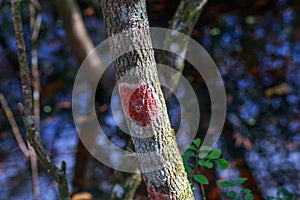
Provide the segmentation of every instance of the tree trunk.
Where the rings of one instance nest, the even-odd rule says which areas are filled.
[[[138,158],[140,162],[140,169],[147,187],[150,199],[194,199],[176,142],[174,132],[170,124],[165,103],[158,78],[157,70],[149,32],[149,24],[146,12],[145,0],[124,1],[120,0],[112,1],[102,0],[102,11],[108,34],[111,37],[110,44],[114,60],[114,67],[119,85],[119,90],[123,108],[126,118],[127,123]],[[120,56],[117,55],[125,49],[131,49],[131,51]],[[129,33],[129,29],[136,30],[133,34]],[[124,34],[119,38],[115,35],[119,33]]]
[[[199,18],[202,11],[208,0],[181,0],[169,24],[169,29],[178,31],[191,37],[194,27]],[[182,73],[184,66],[184,59],[189,42],[188,40],[183,41],[178,35],[171,34],[170,30],[165,37],[164,46],[167,50],[171,44],[176,43],[180,47],[181,51],[180,53],[181,57],[174,54],[169,53],[165,51],[157,58],[159,63],[169,66]],[[136,179],[141,174],[134,174],[130,176],[126,172],[118,171],[116,175],[117,177],[114,181],[114,185],[112,190],[110,200],[133,199],[136,190],[138,185],[140,184],[135,181],[142,179]],[[176,89],[180,76],[176,76],[175,74],[164,74],[164,79],[170,83],[169,89]],[[127,196],[117,195],[117,190],[114,188],[119,188],[121,185],[125,191],[130,190],[131,196]],[[167,103],[172,94],[171,90],[163,90],[164,96]],[[126,184],[135,182],[134,187],[131,185]],[[132,142],[128,147],[132,149]]]

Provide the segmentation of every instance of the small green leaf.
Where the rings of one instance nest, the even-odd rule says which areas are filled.
[[[226,193],[226,196],[232,198],[236,196],[237,194],[238,193],[234,191],[230,191]]]
[[[183,161],[186,162],[188,161],[189,158],[190,157],[183,154],[182,157]]]
[[[271,197],[269,196],[268,195],[267,200],[281,200],[276,197]]]
[[[198,148],[197,149],[200,147],[201,139],[200,138],[195,138],[197,139],[193,140],[193,144],[196,144],[194,145]]]
[[[203,175],[199,174],[198,174],[194,176],[193,175],[194,180],[200,184],[205,184],[206,186],[209,182],[207,178]]]
[[[248,188],[244,188],[239,192],[247,194],[252,192],[251,191],[251,190],[248,189]]]
[[[203,160],[200,160],[197,162],[199,166],[204,166],[204,163],[207,161]]]
[[[204,166],[210,169],[211,168],[213,167],[213,163],[208,160],[204,162]]]
[[[199,156],[200,159],[204,159],[208,156],[208,152],[202,153],[200,151]]]
[[[190,145],[188,148],[188,150],[193,150],[197,151],[199,149],[193,145]]]
[[[220,149],[216,149],[218,150],[214,150],[209,153],[208,158],[211,159],[216,159],[220,158],[221,154],[222,153]]]
[[[202,159],[207,157],[209,153],[212,149],[211,147],[207,146],[201,146],[199,150],[200,151],[199,154],[199,158],[201,158]]]
[[[234,187],[236,185],[232,182],[228,181],[225,181],[221,182],[217,182],[217,185],[222,188]]]
[[[222,158],[221,158],[219,159],[218,159],[214,161],[217,165],[218,168],[221,169],[228,169],[230,166],[229,162],[226,160]]]
[[[236,185],[240,185],[244,183],[248,178],[240,178],[236,181]]]
[[[189,160],[190,156],[186,154],[183,154],[182,157],[183,161],[186,162]]]
[[[188,151],[190,150],[186,151],[183,155],[183,156],[188,157],[196,157],[196,153],[193,151]]]
[[[251,194],[249,193],[245,195],[244,200],[253,200],[254,198],[255,197]]]
[[[213,149],[209,146],[206,146],[204,145],[200,147],[200,151],[203,151],[208,152],[212,150]]]

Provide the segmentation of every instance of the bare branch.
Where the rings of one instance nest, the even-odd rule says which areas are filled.
[[[38,37],[40,29],[41,23],[41,15],[38,13],[36,17],[36,9],[40,9],[40,5],[38,1],[36,0],[31,0],[30,4],[29,5],[30,19],[31,33],[32,31],[31,38],[32,45],[31,54],[31,58],[32,70],[33,80],[32,84],[33,88],[33,104],[35,124],[37,131],[41,130],[40,129],[40,104],[39,100],[40,92],[40,82],[38,70],[38,62],[36,45],[36,41]],[[37,156],[32,146],[29,143],[29,147],[31,166],[33,189],[34,199],[39,200],[39,188],[38,175]]]
[[[31,167],[32,173],[33,185],[33,189],[34,199],[37,200],[39,199],[38,175],[37,160],[36,155],[30,144],[28,144],[28,149],[22,137],[19,129],[17,124],[15,120],[12,112],[9,106],[8,105],[6,100],[2,94],[0,92],[0,102],[5,113],[12,128],[12,131],[17,141],[19,147],[25,156],[30,158]]]
[[[39,200],[39,196],[40,192],[39,189],[38,172],[37,160],[37,156],[33,148],[29,143],[28,145],[28,149],[30,157],[30,161],[32,177],[33,188],[33,192],[34,200]]]
[[[2,94],[0,92],[0,102],[5,114],[7,117],[10,124],[12,128],[12,131],[15,137],[19,147],[23,153],[26,157],[29,157],[29,153],[24,141],[22,137],[17,124],[14,117],[12,112],[9,106],[8,105],[6,100]]]
[[[65,168],[65,164],[63,161],[61,169],[57,168],[55,164],[53,163],[42,145],[40,137],[38,132],[36,128],[33,111],[33,102],[31,86],[31,82],[29,74],[28,64],[26,56],[26,51],[23,32],[21,13],[21,1],[11,0],[11,6],[16,39],[17,43],[20,73],[24,103],[24,107],[19,103],[19,109],[21,113],[26,130],[27,134],[27,139],[30,144],[34,149],[38,157],[39,161],[47,171],[54,179],[58,184],[60,196],[60,199],[70,200],[69,194],[68,183],[66,176]]]

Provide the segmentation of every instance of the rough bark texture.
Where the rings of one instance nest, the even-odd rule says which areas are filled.
[[[170,22],[169,29],[175,30],[184,34],[191,36],[193,28],[198,20],[201,13],[203,9],[207,2],[207,0],[181,0],[179,5],[177,9]],[[188,41],[182,41],[182,38],[179,38],[169,32],[166,36],[164,44],[165,48],[169,48],[173,44],[178,42],[176,41],[181,41],[180,46],[181,54],[180,52],[181,57],[168,53],[164,51],[158,62],[169,66],[181,72],[183,71],[184,65],[184,59],[188,45]],[[114,182],[114,186],[117,185],[122,185],[127,191],[127,184],[122,183],[132,182],[132,180],[138,181],[137,176],[141,176],[138,174],[132,174],[132,176],[128,176],[126,173],[119,171],[117,173],[117,177]],[[170,77],[165,77],[169,79],[168,80],[171,84],[171,88],[175,89],[178,83],[179,77],[174,75]],[[126,199],[133,199],[134,192],[139,184],[140,183],[135,182],[135,187],[130,186],[130,192],[131,196],[126,196]],[[124,196],[119,196],[115,194],[114,188],[112,191],[111,200],[119,200],[124,199]],[[169,97],[170,98],[172,93],[168,90],[164,90],[164,95],[167,102]],[[133,148],[130,145],[129,148]],[[169,80],[172,80],[171,83]]]
[[[124,111],[130,131],[135,148],[141,163],[141,169],[143,171],[143,178],[145,182],[151,199],[194,199],[182,162],[182,160],[177,146],[174,132],[170,124],[165,103],[162,92],[160,88],[155,61],[148,28],[149,28],[148,18],[147,18],[145,1],[141,0],[130,1],[120,0],[113,1],[105,0],[101,1],[104,19],[109,37],[121,33],[126,34],[129,29],[134,29],[142,32],[134,34],[130,37],[123,37],[122,39],[112,38],[110,46],[114,58],[118,58],[114,61],[114,67],[118,81],[124,86],[119,86],[120,94]],[[130,112],[130,106],[126,108],[126,97],[122,94],[122,90],[135,88],[134,92],[141,95],[146,95],[146,100],[157,97],[157,102],[149,104],[142,104],[140,109],[148,111],[142,115],[137,117]],[[135,49],[121,56],[117,56],[124,48],[132,48]],[[154,107],[159,109],[159,114],[152,118],[150,117],[156,114]],[[143,122],[145,116],[151,122]],[[145,108],[142,106],[150,106]]]

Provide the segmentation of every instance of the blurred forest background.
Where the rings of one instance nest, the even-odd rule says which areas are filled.
[[[193,38],[201,44],[211,55],[219,68],[226,87],[228,105],[225,126],[217,147],[222,149],[223,155],[231,164],[231,168],[227,170],[210,169],[203,172],[211,180],[234,180],[239,176],[248,178],[246,187],[252,190],[258,199],[265,199],[267,195],[275,196],[278,187],[282,186],[300,197],[300,1],[284,0],[210,0],[206,6],[192,34]],[[72,193],[85,191],[93,195],[94,199],[107,199],[114,181],[115,171],[103,165],[91,157],[79,141],[74,125],[71,108],[72,88],[75,77],[82,60],[67,37],[63,19],[54,1],[39,0],[41,6],[37,11],[41,20],[39,34],[35,42],[31,43],[29,0],[23,3],[23,22],[28,58],[32,58],[31,48],[36,49],[41,84],[40,107],[40,133],[44,146],[58,166],[64,159],[67,164],[67,173]],[[1,199],[33,199],[30,165],[18,146],[4,112],[0,108],[0,189]],[[21,129],[23,138],[25,138],[25,132],[17,106],[18,102],[22,102],[16,46],[9,0],[0,0],[0,92],[5,96]],[[119,146],[125,148],[128,140],[128,135],[123,133],[117,126],[112,115],[110,103],[113,103],[110,90],[99,87],[96,98],[97,102],[96,107],[102,127],[110,140]],[[106,35],[99,2],[95,0],[78,0],[79,7],[90,38],[95,45],[106,39]],[[198,137],[202,138],[207,129],[210,117],[210,103],[208,91],[200,75],[187,62],[183,74],[190,82],[199,98],[201,117]],[[178,0],[147,0],[150,26],[167,27],[169,21],[174,13],[179,2]],[[44,200],[58,199],[57,186],[40,165],[39,174],[40,197]],[[171,102],[168,109],[173,127],[178,127],[180,116],[180,108]],[[218,199],[220,191],[214,183],[205,187],[208,199]],[[145,187],[142,183],[136,194],[136,199],[147,199]],[[107,84],[113,86],[115,79],[111,68],[108,72],[110,77]]]

